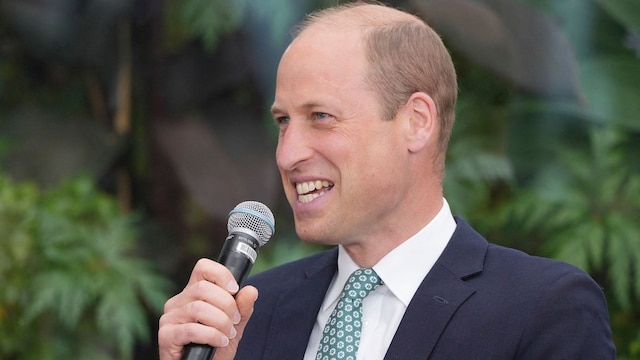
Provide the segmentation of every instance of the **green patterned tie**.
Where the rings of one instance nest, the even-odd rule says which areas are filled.
[[[325,326],[316,357],[316,360],[355,360],[359,345],[361,332],[362,304],[363,299],[383,283],[380,278],[373,269],[367,268],[356,270],[350,277],[346,283],[339,301],[329,318]]]

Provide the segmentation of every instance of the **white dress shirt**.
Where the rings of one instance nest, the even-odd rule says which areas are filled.
[[[443,198],[443,206],[433,220],[417,233],[381,259],[373,268],[385,283],[363,300],[363,324],[357,360],[374,360],[383,358],[389,346],[405,312],[413,296],[421,283],[443,251],[456,228],[456,224],[447,202]],[[338,263],[338,270],[327,292],[308,342],[304,360],[314,360],[325,324],[337,303],[343,288],[350,274],[359,268],[349,256],[342,246],[339,246]]]

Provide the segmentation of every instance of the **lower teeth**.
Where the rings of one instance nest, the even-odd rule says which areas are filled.
[[[301,195],[298,196],[298,200],[302,203],[308,203],[315,199],[316,198],[324,194],[325,192],[323,191],[319,193],[316,193]]]

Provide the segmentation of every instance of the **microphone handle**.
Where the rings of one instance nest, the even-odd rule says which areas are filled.
[[[191,343],[185,347],[181,360],[211,360],[215,354],[216,348],[212,347],[208,345]]]
[[[218,262],[226,267],[230,270],[240,287],[241,287],[249,274],[253,265],[259,244],[255,239],[244,234],[232,233],[226,239],[218,259]],[[189,343],[184,349],[181,360],[212,360],[215,353],[216,348],[203,344]],[[253,261],[249,258],[253,256]]]

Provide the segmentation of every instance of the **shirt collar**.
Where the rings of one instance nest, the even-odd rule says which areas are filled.
[[[456,228],[456,224],[447,201],[443,198],[443,206],[435,217],[426,226],[382,258],[373,268],[377,273],[394,296],[407,306],[423,280],[444,250]],[[351,273],[359,268],[343,248],[339,245],[338,262],[338,271],[326,295],[323,311],[334,305],[341,293],[343,287]]]

